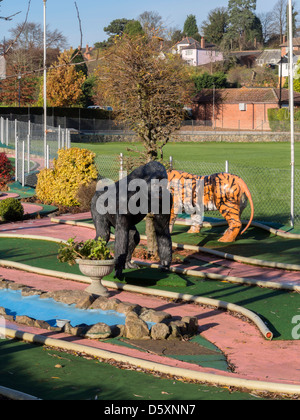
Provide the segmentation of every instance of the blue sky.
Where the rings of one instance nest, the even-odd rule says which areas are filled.
[[[217,7],[227,6],[229,0],[190,0],[187,2],[180,0],[115,0],[111,1],[107,0],[76,0],[80,14],[83,34],[83,45],[88,44],[92,46],[96,41],[102,41],[107,38],[107,34],[103,30],[112,20],[120,18],[132,19],[136,18],[145,11],[154,11],[161,15],[167,27],[175,27],[182,30],[187,15],[192,14],[196,16],[198,26],[206,19],[209,12],[213,9]],[[57,29],[63,33],[66,37],[70,46],[77,47],[80,43],[79,25],[74,0],[47,0],[47,22],[52,30]],[[9,28],[20,22],[25,18],[28,3],[28,0],[4,0],[1,4],[1,16],[7,16],[19,11],[22,12],[10,22],[0,20],[0,39],[9,37]],[[31,6],[29,16],[29,21],[43,23],[43,0],[31,0]],[[270,11],[276,2],[276,0],[257,0],[257,13]],[[299,0],[296,0],[296,5],[299,10]]]

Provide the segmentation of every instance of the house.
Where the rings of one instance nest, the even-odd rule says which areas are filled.
[[[253,130],[260,129],[269,130],[268,115],[268,109],[273,108],[277,108],[288,105],[289,91],[286,89],[264,88],[251,88],[243,87],[238,89],[204,89],[195,96],[193,100],[193,115],[195,119],[215,128],[238,130]],[[295,106],[300,106],[300,93],[295,92],[294,98]]]
[[[215,45],[206,43],[205,39],[202,37],[200,42],[190,37],[185,37],[180,41],[172,48],[172,52],[176,54],[180,54],[182,58],[188,65],[193,66],[198,66],[205,65],[221,61],[223,61],[223,54],[217,50]]]
[[[278,63],[278,68],[279,68],[278,73],[279,79],[282,75],[282,85],[284,85],[285,81],[289,76],[290,71],[289,68],[289,59],[287,55],[286,55],[282,57],[281,58]],[[293,54],[293,77],[294,77],[298,69],[297,64],[300,58],[300,51],[298,52],[297,50],[298,54]]]
[[[284,36],[284,42],[280,45],[281,51],[281,55],[282,57],[288,54],[289,52],[289,41],[288,41],[286,36]],[[293,51],[297,56],[297,53],[300,54],[300,37],[296,37],[298,38],[293,38]]]
[[[264,50],[256,59],[256,65],[261,66],[270,66],[275,67],[277,65],[281,58],[281,50],[279,49],[271,49],[269,50]]]
[[[6,60],[4,56],[2,56],[4,55],[0,56],[0,79],[3,80],[1,79],[6,79]]]

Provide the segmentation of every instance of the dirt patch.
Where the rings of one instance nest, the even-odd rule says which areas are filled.
[[[220,354],[216,351],[212,350],[193,342],[185,341],[175,341],[165,340],[121,340],[146,351],[161,355],[213,355]]]

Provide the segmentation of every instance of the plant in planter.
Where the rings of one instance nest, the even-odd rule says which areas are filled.
[[[81,273],[91,278],[92,282],[85,290],[90,293],[101,296],[108,296],[109,294],[106,288],[102,284],[102,278],[105,276],[110,274],[113,270],[115,261],[111,254],[109,249],[103,239],[93,240],[92,239],[85,241],[76,242],[75,238],[71,238],[65,243],[61,244],[58,254],[58,260],[61,262],[66,262],[70,265],[78,264]]]

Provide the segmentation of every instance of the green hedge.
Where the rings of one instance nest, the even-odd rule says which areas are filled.
[[[112,118],[110,111],[99,109],[76,108],[47,107],[47,115],[50,116],[65,117],[74,118],[101,119],[107,119]],[[10,114],[19,115],[27,115],[25,116],[34,115],[43,115],[44,111],[43,107],[0,107],[0,115],[5,116],[5,115],[9,116]]]

